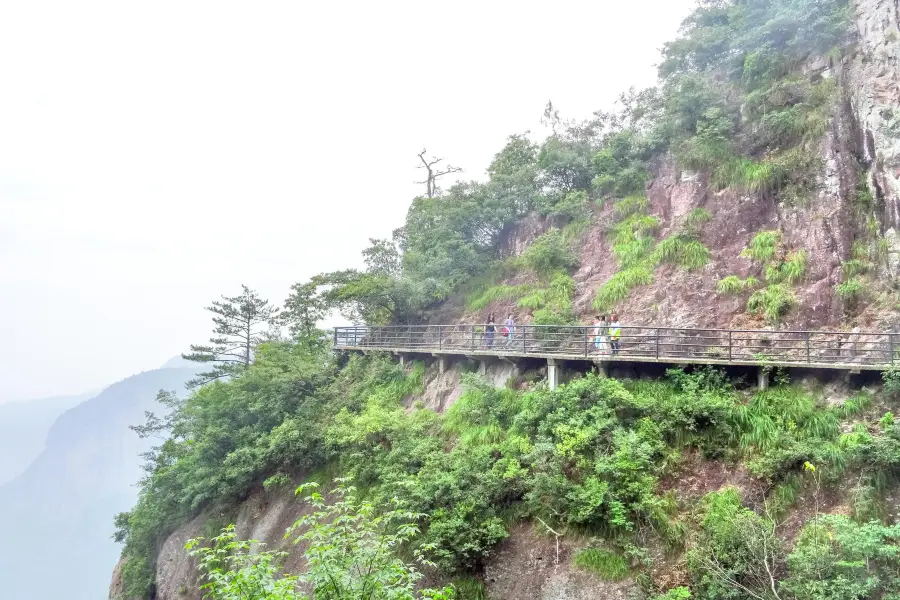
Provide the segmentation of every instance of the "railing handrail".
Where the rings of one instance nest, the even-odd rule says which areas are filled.
[[[788,366],[822,365],[840,368],[882,368],[895,365],[900,359],[895,353],[894,332],[754,329],[719,329],[639,325],[550,325],[514,324],[510,332],[503,332],[504,323],[429,324],[373,326],[357,325],[335,327],[333,331],[334,348],[382,349],[396,351],[535,356],[599,360],[619,360],[631,358],[661,362],[724,364],[780,364]],[[493,331],[486,331],[489,324],[494,326]]]
[[[619,325],[618,328],[625,329],[641,329],[665,331],[683,331],[729,333],[808,334],[851,335],[900,335],[900,332],[884,331],[811,330],[748,329],[727,329],[659,326],[651,325]],[[451,327],[472,327],[485,326],[490,323],[464,323],[448,324],[387,325],[355,325],[334,327],[335,330],[370,329],[397,329]],[[515,323],[515,328],[524,327],[537,329],[556,328],[593,329],[599,325],[587,324],[574,325],[568,324],[523,324]],[[503,322],[494,322],[495,326],[500,327],[505,326]],[[605,326],[610,327],[609,322]]]

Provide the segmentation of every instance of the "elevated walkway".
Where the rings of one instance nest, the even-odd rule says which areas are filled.
[[[435,356],[496,357],[503,359],[537,358],[548,360],[550,385],[554,388],[558,361],[589,361],[602,366],[613,362],[755,366],[762,367],[800,367],[812,369],[833,369],[853,372],[889,369],[899,360],[897,344],[900,334],[887,332],[860,332],[702,329],[662,327],[622,326],[618,343],[603,337],[597,340],[593,326],[553,326],[517,325],[509,338],[500,333],[501,325],[491,337],[484,324],[457,324],[368,327],[362,326],[340,327],[333,329],[334,349],[352,351],[385,351],[403,356],[409,354],[430,354]]]

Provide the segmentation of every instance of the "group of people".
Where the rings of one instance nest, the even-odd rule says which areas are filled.
[[[618,315],[614,313],[610,318],[608,315],[597,315],[594,317],[593,330],[593,339],[596,350],[601,354],[610,354],[614,355],[618,354],[621,348],[621,326]]]
[[[500,332],[502,336],[506,338],[505,346],[511,346],[515,340],[515,324],[513,314],[509,313],[507,318],[504,322]],[[494,339],[497,328],[496,327],[495,316],[493,312],[489,315],[485,328],[484,339],[486,348],[492,348],[494,343]]]
[[[621,327],[617,313],[610,316],[604,315],[596,315],[594,319],[592,334],[594,345],[598,353],[616,355],[620,352]],[[515,323],[513,314],[509,313],[501,328],[500,333],[505,339],[505,346],[510,347],[515,342]],[[493,347],[497,328],[495,316],[493,312],[488,316],[484,331],[484,346],[489,349]]]

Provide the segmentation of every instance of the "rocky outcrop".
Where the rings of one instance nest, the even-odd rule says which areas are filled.
[[[855,21],[858,34],[857,49],[848,66],[852,108],[859,126],[858,141],[869,187],[875,195],[886,236],[891,242],[891,276],[900,277],[900,184],[900,7],[895,0],[857,0],[855,7]]]

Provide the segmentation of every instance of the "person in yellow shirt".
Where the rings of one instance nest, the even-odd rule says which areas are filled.
[[[621,326],[618,314],[613,314],[611,318],[611,322],[609,326],[609,335],[613,355],[618,354],[620,350]]]

